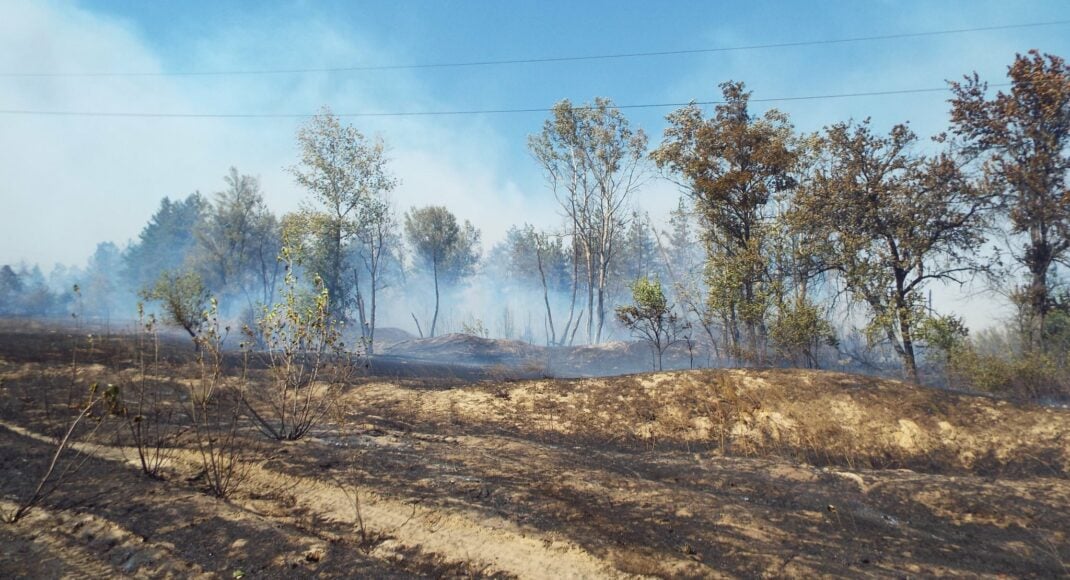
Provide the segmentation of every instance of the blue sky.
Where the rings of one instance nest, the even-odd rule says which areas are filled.
[[[425,63],[690,49],[828,39],[1070,19],[1070,3],[985,1],[769,2],[493,2],[489,1],[247,2],[38,1],[0,0],[0,72],[159,72]],[[991,82],[1000,82],[1015,53],[1035,48],[1070,58],[1070,25],[830,45],[599,61],[303,75],[103,78],[0,78],[0,109],[216,113],[307,113],[329,104],[337,113],[547,107],[564,97],[580,103],[602,95],[624,104],[716,99],[720,81],[744,80],[757,98],[937,87],[974,69]],[[302,196],[284,169],[295,161],[295,119],[147,119],[55,118],[0,115],[0,199],[7,219],[0,237],[0,262],[82,263],[102,239],[122,243],[135,237],[162,197],[219,190],[229,165],[262,177],[267,202],[279,213],[296,208]],[[402,211],[415,204],[444,203],[483,229],[491,244],[513,223],[557,224],[557,209],[525,147],[526,136],[539,130],[545,113],[506,115],[353,119],[355,125],[390,142],[394,169],[403,182],[395,196]],[[906,120],[924,137],[945,129],[947,112],[944,93],[765,104],[787,111],[798,129],[810,131],[844,119],[872,116],[878,128]],[[670,184],[653,181],[636,202],[656,216],[675,204],[678,193]],[[668,109],[627,110],[628,117],[658,142]]]

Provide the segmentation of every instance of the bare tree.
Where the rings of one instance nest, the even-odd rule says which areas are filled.
[[[556,198],[569,220],[570,233],[582,255],[587,282],[588,342],[601,342],[605,322],[607,290],[611,264],[620,243],[627,216],[627,199],[643,183],[647,137],[642,130],[632,130],[627,120],[608,98],[596,98],[594,103],[575,107],[566,99],[553,107],[552,118],[545,122],[541,134],[529,136],[529,149],[543,168]]]
[[[358,232],[359,246],[357,252],[363,271],[367,276],[367,284],[369,301],[366,303],[359,279],[360,267],[354,269],[354,275],[358,278],[354,283],[357,309],[360,321],[362,335],[369,355],[374,353],[374,338],[376,329],[379,291],[388,286],[392,273],[400,274],[402,261],[401,256],[401,245],[398,220],[391,204],[384,191],[368,200],[361,212],[361,222]]]

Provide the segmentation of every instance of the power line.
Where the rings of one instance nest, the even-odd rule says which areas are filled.
[[[194,76],[242,76],[353,72],[474,67],[609,60],[681,55],[703,54],[853,43],[928,37],[969,33],[1056,26],[1070,24],[1070,19],[1049,21],[930,31],[900,33],[830,39],[690,49],[569,56],[406,64],[360,65],[340,67],[271,69],[241,69],[210,71],[136,72],[0,72],[0,78],[35,78],[142,77]]]
[[[18,116],[136,118],[215,119],[263,119],[310,118],[317,113],[171,113],[38,110],[18,109],[0,109],[0,115]],[[333,113],[337,118],[457,116],[535,113],[546,113],[554,110],[549,107],[422,111]],[[940,87],[810,95],[763,98],[750,98],[751,103],[807,101],[879,96],[933,93],[949,91],[947,87]],[[707,106],[725,104],[722,100],[612,105],[618,109],[639,109],[681,107],[691,105]],[[1010,83],[989,84],[992,88],[1010,86]],[[591,106],[574,106],[575,110],[590,110]]]

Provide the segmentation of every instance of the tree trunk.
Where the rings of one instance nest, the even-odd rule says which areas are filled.
[[[587,343],[591,345],[594,341],[594,272],[591,252],[589,248],[585,247],[585,257],[587,268],[587,285],[588,299],[587,310],[588,314],[587,327]]]
[[[541,241],[536,240],[537,245],[536,249],[537,263],[544,292],[544,301],[549,329],[547,344],[552,346],[556,341],[556,333],[554,327],[551,308],[548,296],[548,288],[541,255],[542,247]]]
[[[919,375],[916,362],[915,351],[911,334],[911,324],[905,319],[900,319],[900,331],[902,335],[904,367],[909,379],[916,384],[920,384]]]
[[[570,304],[569,317],[563,329],[559,346],[565,346],[569,336],[569,329],[573,322],[573,318],[575,313],[575,307],[578,290],[579,279],[578,278],[578,253],[575,246],[575,241],[573,241],[573,251],[572,262],[573,268],[572,285],[571,300]],[[579,327],[579,320],[576,320],[576,327]],[[575,330],[572,334],[574,337]]]
[[[896,272],[898,290],[895,296],[897,318],[899,319],[899,327],[901,343],[900,353],[903,360],[904,370],[909,380],[916,384],[920,384],[912,333],[912,315],[908,305],[906,293],[903,289],[904,285],[905,273]]]
[[[1043,350],[1046,319],[1050,301],[1047,275],[1051,261],[1051,245],[1047,239],[1046,233],[1040,225],[1036,225],[1030,228],[1031,243],[1026,255],[1026,259],[1030,272],[1030,281],[1028,301],[1030,310],[1029,315],[1029,348]]]
[[[377,273],[373,273],[371,279],[371,290],[370,321],[367,348],[367,354],[370,355],[374,354],[374,336],[376,325],[377,295]]]
[[[435,335],[437,322],[437,318],[439,313],[439,306],[440,296],[437,269],[437,256],[432,260],[433,264],[433,271],[435,295],[435,305],[433,319],[430,331],[430,337],[434,339]]]

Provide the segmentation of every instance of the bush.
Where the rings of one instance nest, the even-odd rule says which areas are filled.
[[[955,350],[950,357],[950,377],[957,383],[974,390],[1027,399],[1061,398],[1070,397],[1070,371],[1057,363],[1056,358],[1043,352],[1014,353],[984,353],[970,344]]]
[[[315,279],[316,294],[304,297],[298,289],[292,269],[288,266],[282,303],[266,309],[254,328],[247,327],[243,330],[251,341],[265,345],[261,354],[268,368],[269,380],[267,386],[251,385],[247,379],[241,391],[241,399],[255,424],[265,436],[278,440],[296,440],[302,438],[334,408],[345,383],[353,377],[358,366],[344,348],[338,323],[331,317],[328,291],[319,277]],[[365,353],[357,352],[359,358]]]

